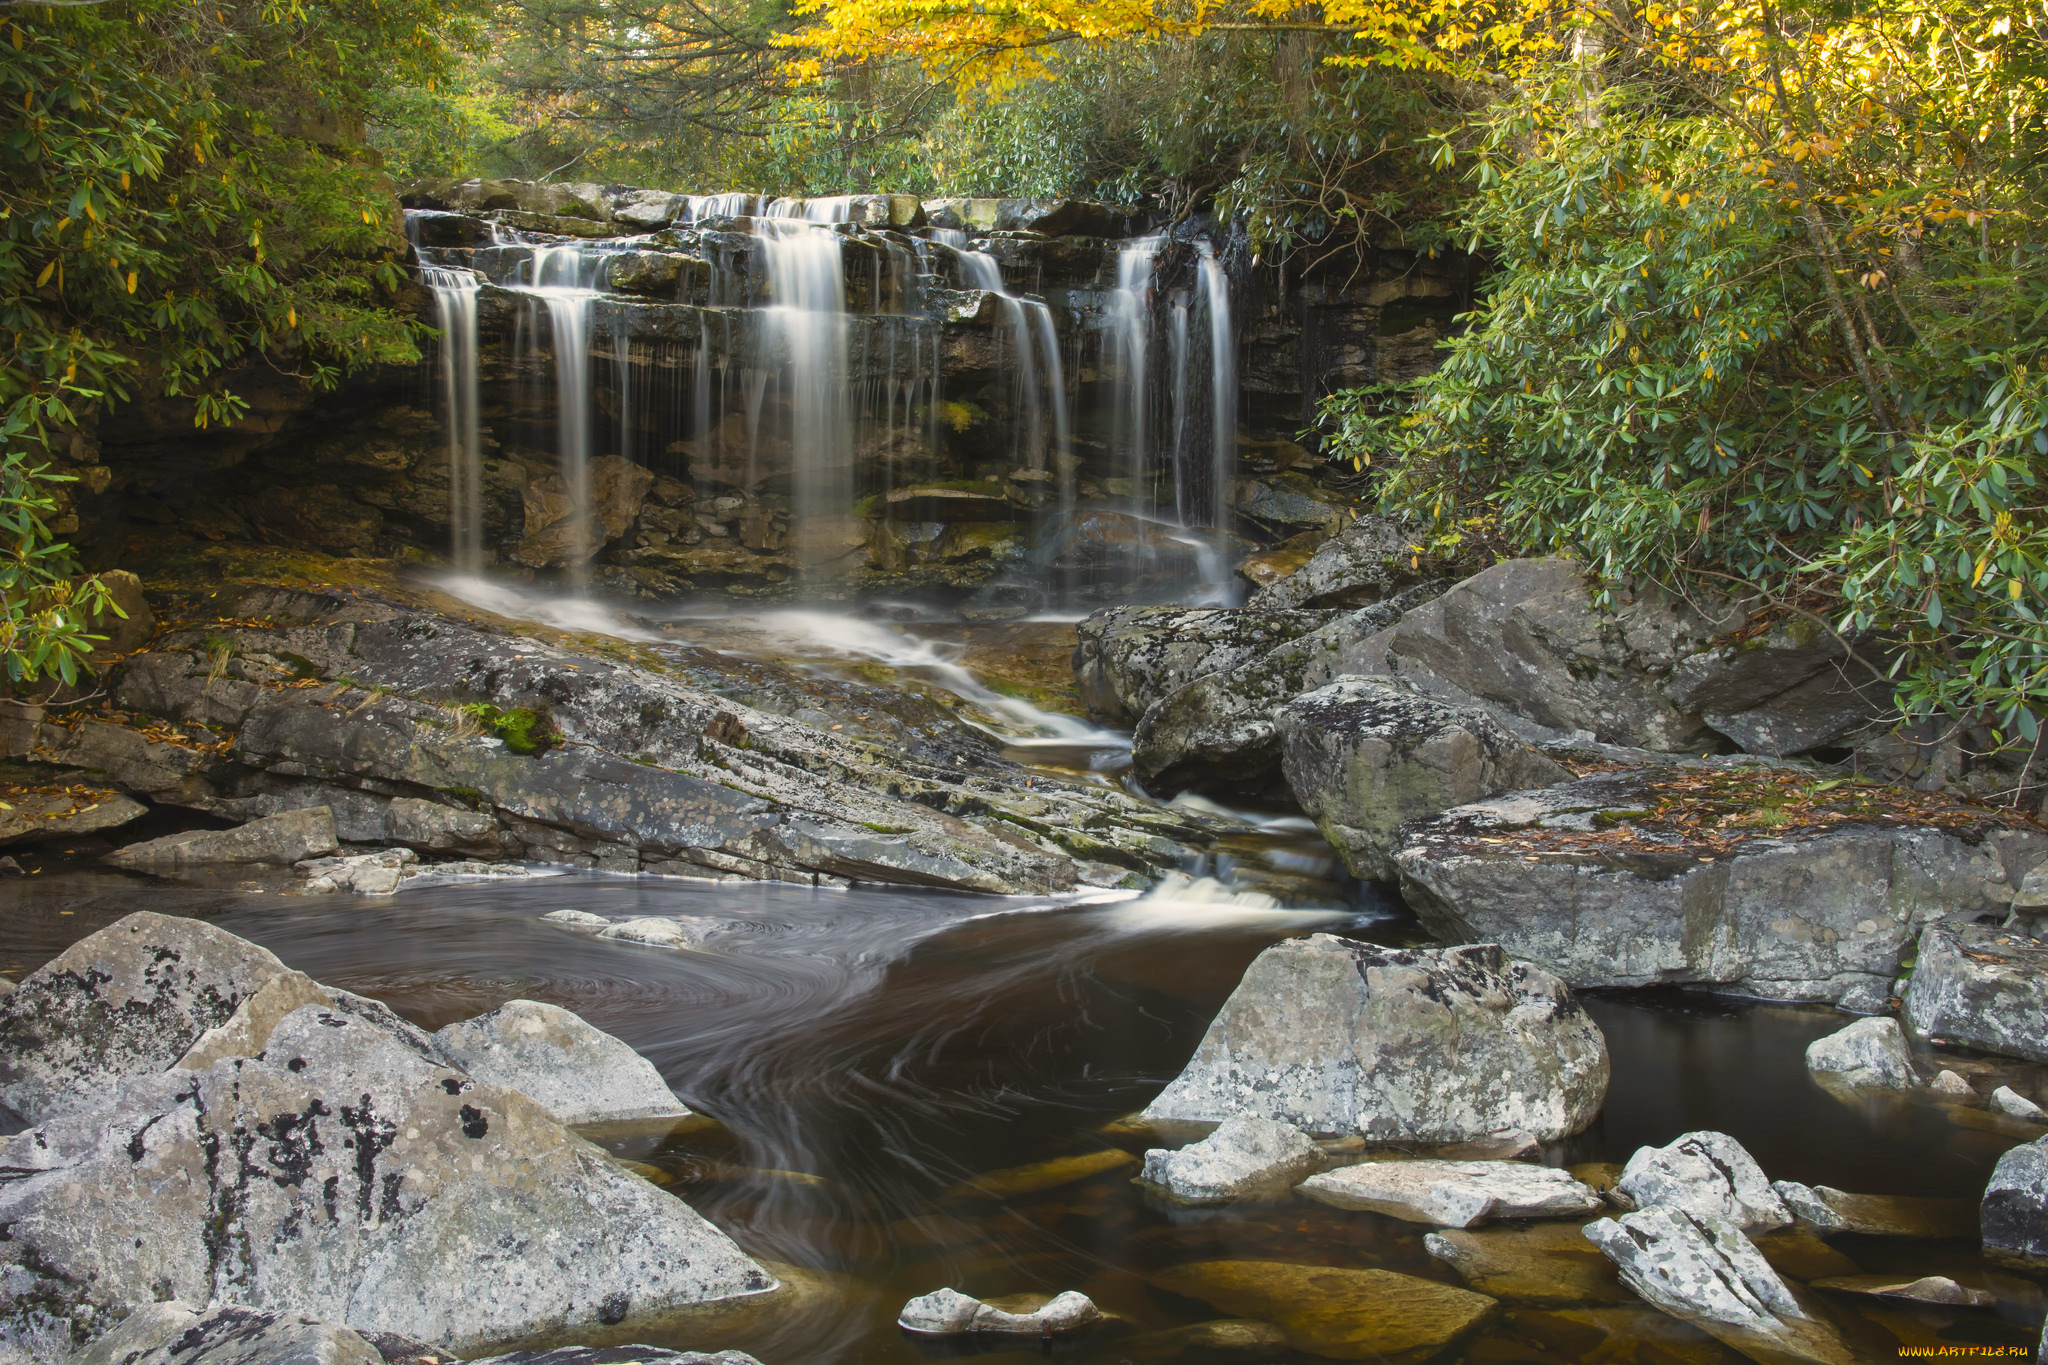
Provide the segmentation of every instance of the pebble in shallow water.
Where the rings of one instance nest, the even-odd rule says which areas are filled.
[[[1088,1297],[1075,1291],[1065,1291],[1028,1310],[1018,1312],[945,1288],[907,1302],[897,1321],[904,1329],[928,1335],[955,1335],[978,1332],[1024,1335],[1056,1335],[1075,1332],[1098,1321],[1102,1314]]]

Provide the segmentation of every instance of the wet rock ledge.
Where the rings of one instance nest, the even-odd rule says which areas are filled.
[[[245,821],[328,807],[341,843],[401,846],[429,856],[823,884],[890,883],[1008,894],[1046,893],[1152,878],[1210,835],[1201,818],[1141,802],[1110,786],[1063,782],[1010,763],[994,740],[938,707],[878,687],[826,696],[787,670],[717,663],[704,652],[531,634],[370,593],[249,586],[187,605],[186,618],[107,672],[105,703],[0,727],[15,754],[157,804]],[[294,848],[289,862],[335,849]]]

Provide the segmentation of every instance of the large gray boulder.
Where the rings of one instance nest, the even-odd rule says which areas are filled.
[[[1200,675],[1154,702],[1140,718],[1133,735],[1133,769],[1152,791],[1166,793],[1185,791],[1270,797],[1286,795],[1275,713],[1284,704],[1341,676],[1361,672],[1366,645],[1434,589],[1424,586],[1340,615],[1237,666]]]
[[[1598,1114],[1609,1078],[1607,1048],[1600,1030],[1559,980],[1488,945],[1438,950],[1390,949],[1321,934],[1277,944],[1258,955],[1211,1025],[1188,1065],[1144,1111],[1146,1119],[1216,1121],[1243,1114],[1279,1120],[1316,1134],[1361,1134],[1371,1140],[1446,1143],[1474,1140],[1505,1130],[1522,1130],[1547,1141],[1582,1130]]]
[[[1981,1236],[1986,1253],[1998,1259],[2037,1267],[2048,1264],[2048,1137],[2008,1149],[1997,1163],[1987,1185],[1981,1208]]]
[[[1291,1125],[1259,1117],[1237,1115],[1227,1119],[1208,1137],[1179,1149],[1148,1149],[1140,1179],[1185,1203],[1217,1203],[1258,1196],[1277,1197],[1321,1164],[1322,1152],[1306,1134]]]
[[[1725,1220],[1745,1232],[1770,1230],[1791,1224],[1792,1214],[1752,1156],[1734,1138],[1718,1132],[1700,1131],[1685,1134],[1662,1148],[1640,1147],[1630,1158],[1615,1185],[1616,1191],[1640,1208],[1662,1207],[1699,1217]]]
[[[133,1077],[112,1088],[95,1111],[62,1115],[0,1146],[0,1164],[14,1173],[1,1188],[0,1330],[22,1327],[26,1314],[69,1319],[77,1333],[160,1300],[305,1313],[360,1330],[379,1329],[462,1349],[767,1290],[775,1281],[687,1205],[618,1167],[522,1094],[478,1082],[423,1055],[403,1038],[359,1016],[311,1004],[291,1012],[271,1030],[261,1057],[220,1060],[206,1070]]]
[[[1751,762],[1729,766],[1694,763],[1586,778],[1540,791],[1518,792],[1455,808],[1403,827],[1404,845],[1394,858],[1404,896],[1428,931],[1446,942],[1497,942],[1512,955],[1541,965],[1578,987],[1628,987],[1668,983],[1719,987],[1760,998],[1834,1003],[1864,1013],[1883,1008],[1912,939],[1933,919],[2002,913],[2011,890],[1999,849],[2002,835],[2035,846],[2044,836],[2015,830],[1986,835],[1902,822],[1829,822],[1806,828],[1755,824],[1679,825],[1660,820],[1660,809],[1707,810],[1716,782],[1740,783]],[[1677,792],[1666,782],[1683,778],[1695,789]]]
[[[488,1014],[449,1025],[432,1036],[438,1052],[478,1081],[523,1092],[565,1124],[584,1124],[635,1119],[689,1116],[691,1111],[675,1097],[652,1064],[625,1043],[561,1007],[529,1000],[514,1000]]]
[[[106,861],[120,867],[149,872],[174,872],[189,868],[217,865],[256,864],[288,866],[307,859],[337,852],[340,847],[332,809],[322,806],[283,812],[257,819],[230,830],[190,831],[125,846],[107,855]]]
[[[1904,994],[1904,1021],[1914,1035],[1945,1045],[1959,1045],[2036,1061],[2048,1061],[2048,946],[2022,933],[1967,922],[1961,919],[1931,925],[1922,933],[1916,962]]]
[[[1679,661],[1706,648],[1715,636],[1741,623],[1741,613],[1710,605],[1704,610],[1654,591],[1624,594],[1612,609],[1596,609],[1584,566],[1560,559],[1533,559],[1497,563],[1402,617],[1387,645],[1396,673],[1437,678],[1464,693],[1559,732],[1589,731],[1602,742],[1661,751],[1697,751],[1706,727],[1698,714],[1678,707],[1665,695],[1662,685]]]
[[[20,981],[18,988],[0,999],[0,1102],[33,1124],[67,1111],[100,1105],[123,1079],[161,1072],[175,1063],[206,1032],[226,1024],[245,1000],[288,969],[269,951],[204,922],[139,911],[81,940]]]
[[[1571,773],[1506,730],[1485,711],[1435,700],[1398,681],[1384,678],[1344,678],[1285,703],[1274,715],[1288,787],[1357,877],[1389,881],[1398,875],[1391,858],[1400,845],[1399,828],[1405,821],[1515,790],[1570,781]]]
[[[1754,636],[1715,646],[1680,660],[1665,680],[1663,692],[1680,710],[1700,714],[1707,724],[1748,753],[1784,757],[1863,738],[1892,708],[1893,685],[1879,665],[1890,662],[1880,653],[1873,660],[1867,640],[1856,651],[1822,624],[1807,617],[1791,617]]]
[[[1754,1359],[1766,1362],[1810,1362],[1814,1365],[1850,1365],[1862,1358],[1824,1317],[1805,1304],[1736,1225],[1723,1219],[1667,1208],[1651,1208],[1592,1223],[1583,1232],[1615,1264],[1624,1283],[1659,1310],[1695,1326]]]
[[[259,1310],[229,1306],[200,1311],[180,1302],[148,1303],[128,1315],[119,1325],[71,1356],[65,1365],[385,1365],[384,1357],[368,1339],[353,1330],[303,1312]]]
[[[1258,611],[1228,608],[1116,607],[1096,612],[1079,623],[1073,668],[1082,702],[1093,717],[1111,724],[1135,724],[1155,702],[1199,677],[1236,668],[1328,623],[1337,613],[1330,611]]]
[[[1297,571],[1256,591],[1246,603],[1253,610],[1266,611],[1287,609],[1360,607],[1392,597],[1442,567],[1425,549],[1426,532],[1420,527],[1375,514],[1362,514],[1326,543]]]

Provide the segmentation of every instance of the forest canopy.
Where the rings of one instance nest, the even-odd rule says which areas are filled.
[[[2048,694],[2048,534],[2043,528],[2042,238],[2043,8],[2007,0],[1965,10],[1918,0],[1842,3],[1360,0],[361,0],[107,0],[99,5],[8,6],[0,52],[0,133],[8,142],[0,295],[15,342],[0,382],[11,494],[21,495],[36,442],[95,402],[147,391],[184,397],[201,423],[235,419],[234,367],[262,363],[328,385],[356,365],[412,358],[416,323],[391,304],[403,274],[391,179],[423,174],[491,174],[789,193],[1083,194],[1179,217],[1207,214],[1259,254],[1346,241],[1475,252],[1490,269],[1481,302],[1447,343],[1444,368],[1411,386],[1336,394],[1315,439],[1439,540],[1575,554],[1611,581],[1644,576],[1679,590],[1736,590],[1874,645],[1891,662],[1910,710],[1983,721],[2031,741]]]

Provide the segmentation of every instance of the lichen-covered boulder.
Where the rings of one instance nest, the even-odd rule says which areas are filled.
[[[1371,643],[1434,588],[1419,586],[1393,598],[1335,616],[1326,623],[1235,666],[1200,675],[1155,701],[1140,717],[1133,735],[1132,759],[1136,773],[1149,789],[1162,794],[1193,790],[1206,793],[1286,798],[1281,741],[1276,729],[1276,713],[1283,705],[1344,675],[1365,671]]]
[[[452,1024],[432,1036],[437,1051],[476,1080],[523,1092],[567,1125],[663,1117],[688,1117],[691,1111],[677,1099],[651,1063],[622,1041],[559,1006],[528,1000],[513,1000],[489,1014]]]
[[[1369,880],[1393,880],[1397,874],[1390,857],[1400,847],[1399,828],[1406,821],[1510,791],[1543,787],[1570,780],[1571,773],[1506,730],[1484,710],[1446,704],[1392,678],[1343,678],[1285,703],[1274,715],[1288,787],[1356,875]]]
[[[79,941],[21,981],[17,990],[0,999],[0,1102],[33,1124],[70,1109],[98,1105],[125,1078],[160,1072],[171,1066],[207,1031],[227,1023],[244,1000],[288,969],[269,951],[204,922],[141,911]]]
[[[2011,1148],[2000,1158],[1988,1182],[1981,1207],[1981,1236],[1986,1253],[1998,1259],[2037,1267],[2048,1264],[2048,1137]]]
[[[1438,950],[1392,949],[1319,934],[1277,944],[1259,954],[1212,1024],[1187,1066],[1143,1112],[1146,1119],[1219,1121],[1241,1113],[1278,1120],[1317,1134],[1361,1134],[1372,1140],[1452,1143],[1518,1128],[1547,1141],[1582,1130],[1599,1113],[1610,1075],[1605,1037],[1562,982],[1488,944]]]
[[[1661,1206],[1591,1223],[1583,1231],[1616,1265],[1624,1282],[1655,1307],[1697,1327],[1756,1360],[1810,1362],[1814,1365],[1850,1365],[1862,1358],[1832,1325],[1806,1305],[1733,1222]]]
[[[70,1357],[65,1365],[386,1365],[384,1357],[368,1339],[352,1330],[303,1312],[259,1310],[229,1306],[200,1311],[180,1302],[150,1303],[127,1316],[118,1326]]]
[[[1755,1159],[1734,1138],[1716,1131],[1688,1132],[1662,1148],[1640,1147],[1630,1158],[1614,1188],[1640,1208],[1667,1207],[1695,1215],[1726,1220],[1745,1231],[1763,1231],[1785,1226],[1794,1220]]]
[[[1282,644],[1325,625],[1337,614],[1331,611],[1258,611],[1228,608],[1118,607],[1095,612],[1078,624],[1074,666],[1080,698],[1091,715],[1107,723],[1134,724],[1157,701],[1199,677],[1236,668]]]
[[[1959,1045],[2035,1061],[2048,1061],[2048,946],[2022,933],[1958,920],[1931,924],[1921,935],[1917,960],[1903,997],[1905,1025],[1917,1036],[1946,1045]]]
[[[1507,793],[1408,822],[1395,863],[1404,897],[1431,935],[1448,942],[1493,942],[1583,988],[1679,984],[1720,987],[1758,998],[1835,1003],[1854,1012],[1876,1012],[1890,996],[1905,951],[1923,927],[1938,918],[2003,913],[2012,891],[2001,849],[2032,850],[2044,836],[2009,824],[2007,813],[1912,793],[1869,794],[1845,785],[1812,797],[1813,772],[1755,761],[1692,761],[1592,776],[1542,790]]]
[[[77,1336],[158,1299],[308,1313],[360,1330],[381,1329],[461,1349],[766,1290],[775,1281],[687,1205],[618,1167],[526,1097],[439,1065],[396,1034],[353,1014],[309,1004],[272,1028],[260,1057],[219,1060],[204,1072],[176,1071],[127,1079],[92,1113],[63,1115],[0,1146],[0,1163],[14,1174],[1,1188],[0,1328],[19,1328],[28,1314],[69,1319]]]
[[[1443,568],[1434,556],[1428,555],[1422,528],[1377,514],[1361,515],[1323,545],[1300,569],[1258,590],[1247,604],[1257,610],[1360,607],[1388,598]]]
[[[1717,606],[1704,611],[1650,589],[1634,595],[1620,589],[1612,608],[1596,608],[1585,567],[1559,558],[1509,560],[1493,565],[1402,617],[1388,645],[1398,673],[1427,673],[1484,702],[1560,732],[1589,731],[1602,742],[1663,751],[1694,751],[1707,727],[1699,716],[1672,703],[1661,687],[1679,661],[1707,647],[1714,636],[1741,624],[1742,614]]]

